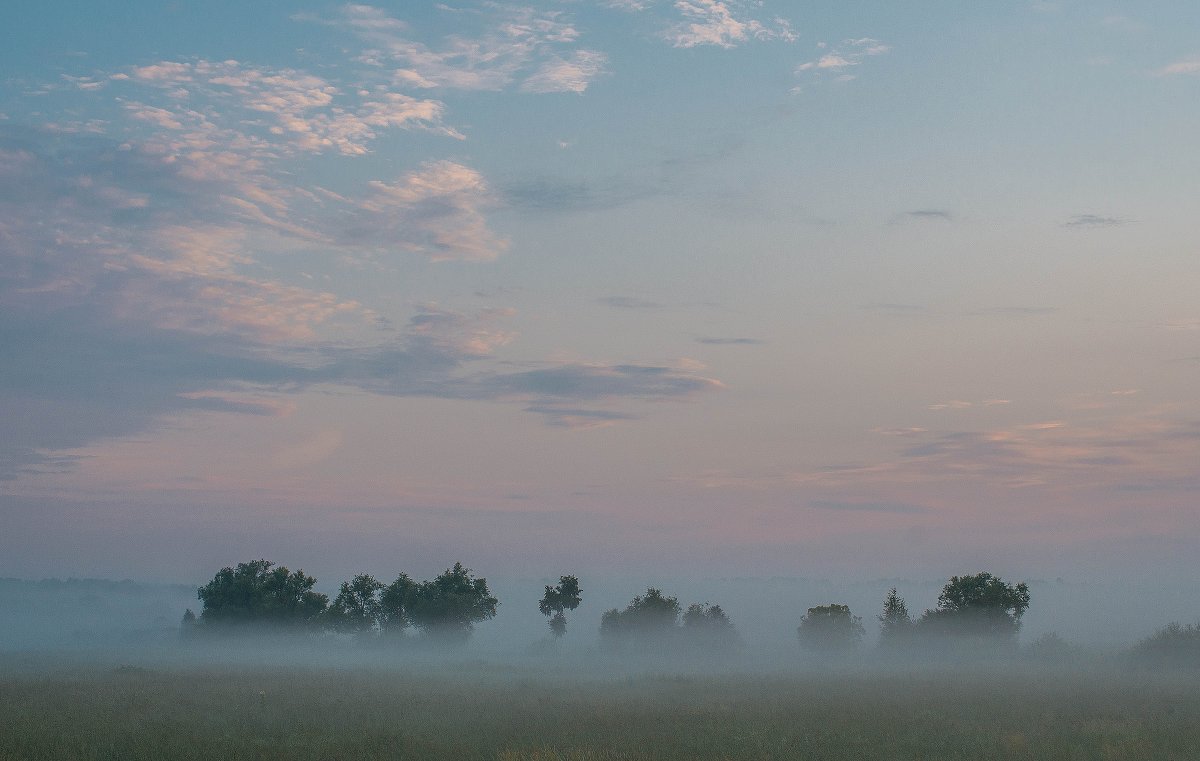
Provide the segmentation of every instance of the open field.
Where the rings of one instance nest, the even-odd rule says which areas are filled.
[[[42,668],[37,662],[0,659],[0,760],[33,759],[643,759],[947,759],[1182,760],[1200,758],[1200,688],[1194,680],[1126,671],[1109,676],[1022,671],[964,676],[949,670],[920,674],[798,673],[776,676],[565,673],[476,662],[414,668],[236,666],[123,666],[110,663]]]

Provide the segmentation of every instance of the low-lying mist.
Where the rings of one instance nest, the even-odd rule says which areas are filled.
[[[693,671],[701,670],[771,672],[817,668],[934,668],[950,659],[917,648],[902,652],[881,652],[878,617],[889,589],[897,588],[914,614],[935,606],[944,581],[889,579],[840,583],[829,579],[775,578],[655,579],[652,586],[677,599],[682,609],[693,603],[719,606],[733,626],[736,644],[718,647],[680,637],[657,645],[636,640],[615,647],[599,635],[604,612],[622,608],[647,590],[647,582],[615,578],[583,579],[582,604],[566,613],[566,633],[555,638],[537,604],[552,578],[488,579],[492,594],[499,600],[494,618],[475,624],[466,641],[447,646],[410,631],[402,637],[367,637],[328,632],[281,633],[241,629],[188,637],[181,623],[185,610],[201,611],[194,586],[106,580],[0,580],[0,652],[75,651],[80,657],[90,653],[121,661],[264,663],[280,666],[337,665],[407,666],[475,662],[526,669]],[[1031,602],[1021,624],[1017,648],[1010,651],[983,646],[969,658],[975,662],[1019,661],[1095,668],[1115,660],[1171,622],[1190,623],[1200,618],[1200,590],[1183,584],[1176,588],[1064,581],[1029,581]],[[806,651],[796,631],[810,607],[843,604],[860,620],[865,634],[855,648],[836,654]],[[333,599],[338,588],[327,584],[319,587]]]

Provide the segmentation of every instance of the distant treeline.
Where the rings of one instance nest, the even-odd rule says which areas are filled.
[[[417,581],[403,572],[388,584],[362,573],[342,583],[334,600],[314,590],[316,579],[262,559],[220,569],[210,582],[196,590],[202,605],[198,618],[190,609],[183,616],[185,635],[266,629],[308,632],[333,632],[364,638],[405,637],[415,633],[430,641],[464,643],[476,624],[494,618],[500,602],[490,591],[486,581],[459,562],[431,580]],[[883,654],[930,655],[1015,652],[1023,618],[1032,600],[1026,583],[1009,584],[988,572],[951,577],[942,588],[936,607],[914,616],[896,588],[889,589],[877,618],[879,625],[878,650]],[[651,652],[685,646],[732,653],[742,643],[735,626],[722,606],[706,602],[683,605],[653,586],[622,609],[613,608],[602,613],[599,633],[602,645],[608,650]],[[861,651],[867,629],[847,605],[832,602],[806,609],[795,631],[802,649],[824,659],[842,659]],[[1133,653],[1146,660],[1168,661],[1187,660],[1200,664],[1200,625],[1171,624],[1134,646]],[[580,607],[584,594],[575,575],[563,575],[556,586],[546,585],[538,608],[556,639],[567,634],[566,613]],[[1031,644],[1027,652],[1038,657],[1064,659],[1078,650],[1052,632]]]

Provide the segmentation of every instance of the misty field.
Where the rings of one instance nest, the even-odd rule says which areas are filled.
[[[97,664],[49,668],[12,659],[0,665],[0,760],[23,759],[522,759],[1039,759],[1200,759],[1200,688],[1194,680],[1126,671],[1112,678],[1029,671],[962,676],[950,670],[922,674],[794,673],[782,676],[720,675],[576,674],[476,663],[414,669],[373,667],[313,668],[198,666],[155,668]]]

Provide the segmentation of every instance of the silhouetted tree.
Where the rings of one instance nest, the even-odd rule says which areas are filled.
[[[1130,652],[1136,660],[1149,664],[1176,667],[1200,667],[1200,624],[1192,624],[1182,625],[1177,622],[1172,622],[1136,644]]]
[[[553,587],[546,585],[543,597],[539,603],[539,609],[542,614],[550,617],[549,626],[555,637],[562,637],[566,631],[565,610],[574,610],[581,604],[581,592],[578,580],[575,576],[561,576],[559,584]]]
[[[732,621],[719,605],[713,605],[694,603],[689,606],[682,616],[683,630],[693,645],[724,650],[732,648],[738,644],[738,636]]]
[[[884,603],[883,612],[877,617],[880,624],[879,646],[886,649],[902,647],[910,644],[915,624],[909,613],[906,603],[897,593],[897,589],[893,587],[889,591]]]
[[[951,577],[939,596],[937,609],[924,611],[919,626],[922,633],[971,637],[995,644],[1001,642],[1015,646],[1023,615],[1030,605],[1030,594],[1026,583],[1009,585],[987,571],[972,575]]]
[[[828,654],[843,654],[852,650],[860,643],[865,633],[860,617],[853,616],[848,606],[839,604],[811,607],[802,618],[797,631],[802,646],[816,653]]]
[[[469,636],[475,623],[495,617],[498,601],[489,591],[485,579],[472,577],[472,572],[457,562],[453,567],[432,580],[422,582],[413,588],[406,602],[406,612],[413,625],[421,629],[426,635],[448,642],[465,642]]]
[[[368,574],[358,574],[351,581],[341,583],[340,592],[326,610],[326,617],[335,630],[342,632],[361,635],[381,631],[383,608],[381,598],[385,586]]]
[[[315,623],[327,606],[328,598],[323,594],[313,591],[316,580],[300,571],[291,572],[285,567],[273,567],[274,563],[264,560],[257,560],[221,569],[208,584],[198,589],[198,596],[203,604],[200,620],[205,624],[265,624],[281,626],[302,626]]]
[[[643,639],[661,638],[676,630],[681,609],[676,597],[666,597],[658,588],[648,588],[645,595],[636,596],[623,611],[615,608],[605,612],[602,616],[600,630],[601,638],[612,645],[632,638]]]
[[[399,634],[413,624],[410,612],[410,607],[414,598],[418,584],[404,573],[400,573],[396,580],[384,588],[380,596],[380,630],[386,633]]]
[[[180,634],[182,638],[189,638],[195,634],[197,623],[197,618],[194,612],[189,607],[182,616],[180,628]]]

